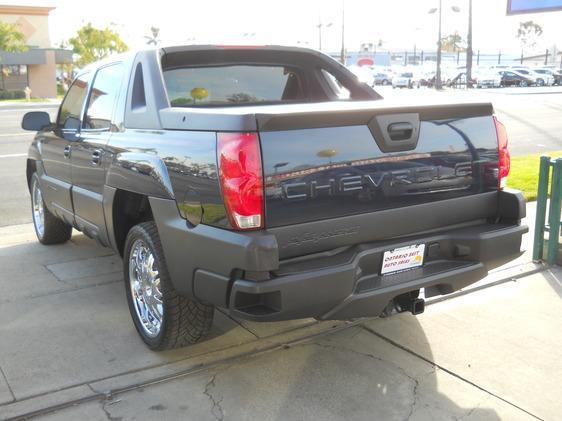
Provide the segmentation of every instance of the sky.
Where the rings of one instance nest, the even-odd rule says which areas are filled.
[[[238,0],[155,0],[151,1],[87,0],[7,0],[8,4],[50,5],[56,7],[50,16],[51,39],[54,46],[72,36],[80,26],[90,21],[96,27],[113,26],[131,48],[142,48],[152,25],[160,28],[160,37],[164,45],[193,43],[242,44],[272,44],[301,45],[318,48],[318,23],[323,22],[322,39],[323,51],[339,51],[341,47],[342,0]],[[345,44],[348,51],[358,50],[361,43],[382,40],[383,46],[392,49],[435,49],[437,35],[437,14],[428,14],[428,10],[438,6],[438,0],[345,0]],[[510,51],[514,53],[521,51],[521,45],[515,36],[519,22],[532,19],[543,26],[544,32],[536,48],[540,53],[556,44],[562,50],[562,11],[527,15],[506,16],[506,0],[473,0],[473,29],[474,49],[485,52]],[[466,37],[468,18],[468,0],[443,0],[443,36],[457,31],[462,37]],[[451,9],[454,5],[461,9],[457,14]]]

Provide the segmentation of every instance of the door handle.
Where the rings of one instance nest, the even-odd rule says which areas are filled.
[[[92,154],[91,162],[94,166],[98,166],[101,164],[102,156],[103,154],[101,150],[95,150]]]
[[[63,152],[65,158],[70,158],[71,152],[71,147],[70,145],[66,145]]]

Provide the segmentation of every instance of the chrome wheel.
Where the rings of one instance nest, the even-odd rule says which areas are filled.
[[[39,185],[37,181],[33,182],[32,201],[33,221],[38,235],[41,239],[44,235],[45,220],[44,209],[44,205],[41,192]]]
[[[159,271],[153,253],[144,241],[137,239],[133,245],[129,257],[129,279],[131,294],[138,319],[145,333],[150,337],[156,337],[160,332],[162,326],[163,314],[163,309],[162,296]]]

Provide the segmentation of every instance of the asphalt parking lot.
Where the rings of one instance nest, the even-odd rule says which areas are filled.
[[[562,271],[530,263],[529,252],[464,293],[432,304],[418,317],[405,314],[385,319],[363,320],[352,323],[303,320],[284,323],[259,324],[236,320],[217,310],[213,331],[207,340],[191,347],[159,353],[148,351],[135,331],[125,301],[120,258],[77,232],[68,244],[45,247],[37,243],[30,220],[29,199],[25,183],[25,152],[33,135],[21,133],[18,121],[27,108],[0,108],[0,264],[0,420],[34,417],[57,420],[180,419],[327,419],[431,420],[436,419],[496,420],[557,420],[562,409],[560,380],[562,376]],[[562,88],[527,89],[479,90],[472,96],[492,101],[509,130],[513,155],[562,149]],[[453,95],[463,99],[469,92],[425,92],[427,96]],[[410,96],[421,92],[388,90],[387,95]],[[529,249],[530,233],[524,239]]]

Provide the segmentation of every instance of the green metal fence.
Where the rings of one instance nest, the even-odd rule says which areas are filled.
[[[558,259],[559,247],[560,226],[562,194],[561,190],[562,186],[562,158],[552,159],[546,156],[542,156],[540,160],[539,178],[537,200],[537,205],[534,238],[533,253],[533,261],[546,260],[547,263],[552,264],[556,263]],[[548,216],[548,224],[545,225],[549,183],[550,185],[550,200]],[[545,232],[548,232],[546,259],[544,257]]]

